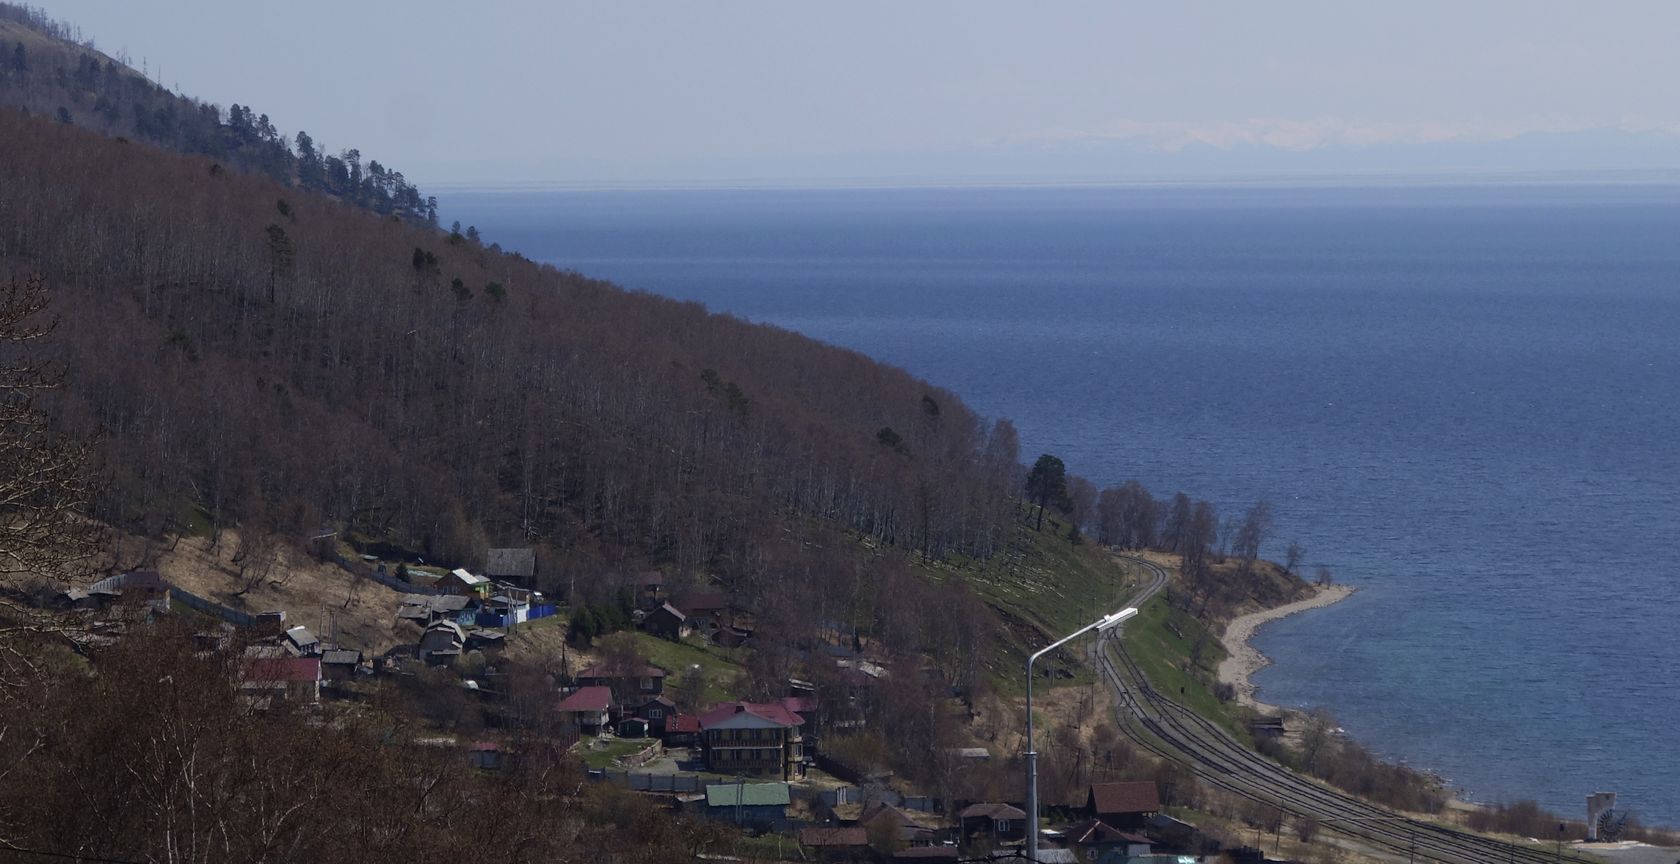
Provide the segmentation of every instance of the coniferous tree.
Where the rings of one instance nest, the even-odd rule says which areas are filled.
[[[1042,530],[1042,525],[1044,510],[1047,505],[1054,505],[1060,508],[1066,508],[1068,501],[1068,492],[1066,470],[1063,461],[1057,457],[1049,454],[1043,454],[1036,461],[1027,478],[1027,490],[1030,496],[1038,505],[1037,523],[1034,530]]]

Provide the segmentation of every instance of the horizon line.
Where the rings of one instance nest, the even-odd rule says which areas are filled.
[[[426,189],[444,193],[732,191],[888,191],[1187,188],[1360,189],[1526,187],[1680,187],[1680,168],[1615,168],[1506,171],[1442,170],[1408,172],[1281,170],[1212,176],[1194,175],[1075,179],[971,177],[863,176],[633,180],[427,180]]]

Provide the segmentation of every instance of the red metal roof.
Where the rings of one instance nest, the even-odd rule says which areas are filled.
[[[1098,815],[1132,814],[1160,812],[1161,805],[1156,784],[1150,780],[1091,784],[1087,802]]]
[[[579,689],[562,700],[557,710],[565,712],[604,711],[610,709],[612,697],[610,688],[602,686],[590,686]]]
[[[735,715],[745,713],[775,724],[789,727],[803,725],[803,718],[779,704],[738,701],[722,703],[701,714],[699,718],[700,727],[705,728],[723,723]]]
[[[665,727],[667,733],[696,733],[700,732],[699,718],[694,715],[684,714],[679,714],[668,719]]]

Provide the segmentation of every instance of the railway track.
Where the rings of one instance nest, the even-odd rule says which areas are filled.
[[[1354,839],[1403,860],[1460,864],[1557,864],[1557,852],[1500,841],[1403,814],[1321,785],[1251,750],[1215,724],[1175,703],[1153,688],[1119,639],[1104,633],[1098,655],[1101,674],[1119,697],[1122,731],[1137,745],[1158,757],[1184,765],[1205,784],[1275,808],[1292,817],[1317,819],[1321,829]],[[1149,581],[1132,602],[1139,607],[1166,585],[1166,569],[1144,559],[1128,558],[1151,575]],[[1563,860],[1596,861],[1572,853]]]

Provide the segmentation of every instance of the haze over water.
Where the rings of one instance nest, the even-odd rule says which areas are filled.
[[[1027,458],[1050,451],[1101,485],[1136,477],[1161,496],[1180,490],[1216,501],[1227,516],[1264,497],[1278,513],[1273,557],[1291,537],[1360,592],[1347,603],[1268,626],[1256,642],[1277,663],[1256,677],[1266,701],[1333,709],[1348,732],[1381,752],[1442,773],[1479,801],[1533,798],[1579,818],[1586,793],[1609,789],[1646,821],[1680,826],[1680,548],[1680,188],[1515,187],[1360,189],[1178,188],[1118,189],[453,193],[450,213],[527,256],[858,349],[956,391],[981,414],[1013,418]]]

